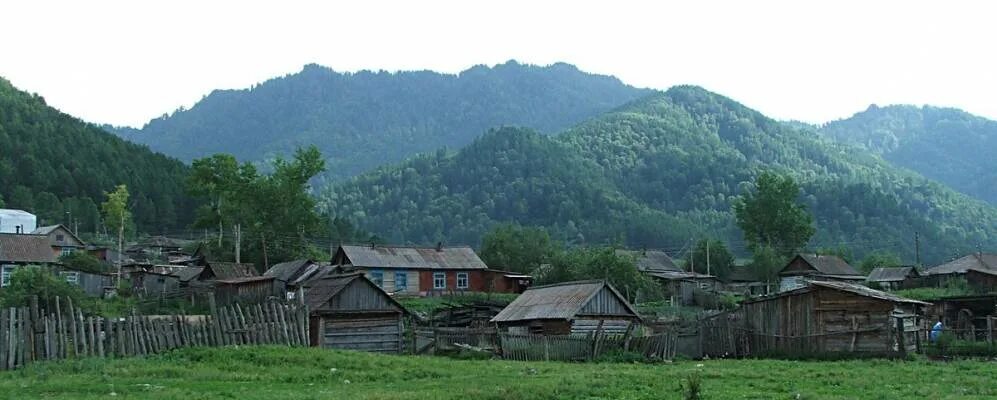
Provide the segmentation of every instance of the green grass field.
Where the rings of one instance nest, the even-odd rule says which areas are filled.
[[[316,349],[246,348],[193,348],[144,359],[99,360],[93,359],[35,364],[22,370],[0,373],[0,398],[39,399],[370,399],[681,399],[680,382],[693,373],[702,376],[703,399],[997,399],[997,363],[982,361],[937,362],[872,360],[829,362],[809,362],[758,360],[683,361],[651,365],[602,363],[598,364],[540,363],[493,361],[467,361],[432,357],[386,356]]]

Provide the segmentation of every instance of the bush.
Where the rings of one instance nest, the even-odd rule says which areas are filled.
[[[603,363],[645,363],[650,361],[641,354],[633,351],[614,350],[612,351],[608,351],[599,355],[595,360],[596,362]]]
[[[64,255],[59,258],[59,262],[71,269],[84,272],[97,273],[107,272],[105,266],[95,257],[83,251],[78,251],[65,255]]]
[[[981,341],[974,341],[958,340],[954,335],[947,333],[941,334],[936,342],[924,348],[925,355],[936,357],[997,357],[997,344],[993,344]]]
[[[702,382],[699,374],[692,374],[687,377],[684,385],[683,386],[683,398],[686,400],[698,400],[702,399],[701,391],[702,387],[701,386]]]
[[[81,300],[86,295],[77,287],[68,283],[63,279],[55,275],[48,270],[37,266],[29,266],[16,269],[12,275],[10,285],[0,292],[0,302],[5,307],[18,307],[29,306],[31,296],[38,296],[40,304],[44,307],[54,309],[55,300],[58,296],[64,303],[67,299],[71,299],[75,305],[81,305]]]

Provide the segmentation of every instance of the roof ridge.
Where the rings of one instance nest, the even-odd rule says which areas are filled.
[[[370,243],[362,244],[364,243],[345,243],[340,245],[340,247],[350,246],[353,247],[382,248],[402,248],[425,249],[436,249],[437,245],[429,245],[425,246],[421,245],[407,245],[385,244],[376,244],[372,246]],[[442,249],[465,248],[473,248],[469,245],[443,245]]]
[[[607,283],[607,280],[593,279],[588,280],[572,281],[565,282],[561,282],[544,285],[536,286],[532,286],[526,289],[529,290],[554,287],[572,285],[580,284],[603,283]]]

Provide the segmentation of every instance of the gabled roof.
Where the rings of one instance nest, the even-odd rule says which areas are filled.
[[[569,320],[575,318],[602,290],[608,290],[622,305],[624,312],[636,318],[640,318],[633,306],[610,285],[606,281],[594,280],[588,281],[568,282],[529,288],[493,318],[490,322],[506,322],[527,320],[548,319]]]
[[[73,231],[69,229],[65,226],[61,224],[56,224],[58,225],[53,225],[36,228],[31,234],[44,235],[48,236],[60,228],[67,233],[78,242],[86,246],[86,243],[79,238]]]
[[[0,261],[18,263],[55,263],[57,259],[51,246],[50,246],[48,237],[44,235],[22,234],[0,233]]]
[[[652,272],[648,273],[648,276],[666,280],[693,280],[718,279],[714,276],[695,272],[679,271],[663,271],[659,272]]]
[[[181,282],[188,282],[194,279],[201,274],[204,268],[200,267],[187,267],[185,268],[179,269],[173,272],[171,275],[178,277]]]
[[[809,265],[821,274],[832,276],[837,276],[841,277],[850,276],[861,276],[861,274],[850,265],[838,256],[832,255],[804,254],[799,254],[791,260],[787,267],[793,263],[797,258],[801,258]]]
[[[320,279],[313,280],[307,284],[305,291],[305,302],[309,310],[318,310],[335,297],[352,283],[357,282],[361,282],[380,294],[387,302],[395,306],[404,313],[408,314],[406,308],[399,303],[379,287],[367,279],[362,271],[353,273],[333,275],[328,275]]]
[[[733,282],[756,282],[760,281],[755,272],[751,270],[751,268],[744,266],[735,266],[731,271],[728,277],[728,281]]]
[[[307,259],[301,259],[275,264],[262,275],[264,276],[273,277],[284,282],[288,282],[298,277],[302,273],[303,273],[307,266],[314,264],[314,261]]]
[[[618,256],[631,256],[635,258],[635,263],[638,270],[644,272],[673,271],[682,271],[682,269],[676,265],[671,257],[663,251],[657,250],[631,250],[617,249],[614,253]]]
[[[209,261],[207,266],[203,268],[200,276],[206,276],[210,273],[214,277],[208,279],[220,280],[224,280],[240,278],[253,277],[258,275],[253,265],[244,263],[240,264],[232,262],[225,262]]]
[[[368,245],[342,245],[339,249],[355,267],[366,268],[394,268],[427,269],[460,270],[487,269],[486,265],[471,248],[466,246],[454,247],[423,247]]]
[[[944,274],[956,274],[965,273],[968,269],[985,270],[997,270],[997,254],[983,253],[973,253],[937,266],[930,268],[925,271],[925,275]]]
[[[769,300],[809,292],[821,287],[850,293],[892,302],[922,305],[930,305],[930,303],[906,298],[890,293],[872,289],[862,285],[836,281],[806,281],[806,286],[800,288],[771,295],[754,298],[745,300],[744,303],[751,303]]]
[[[910,277],[915,277],[919,276],[917,270],[912,266],[906,266],[904,267],[878,267],[873,269],[868,276],[867,280],[871,282],[897,282],[902,281]]]
[[[139,241],[137,245],[147,247],[181,247],[192,242],[189,240],[177,239],[169,238],[165,236],[150,236]]]

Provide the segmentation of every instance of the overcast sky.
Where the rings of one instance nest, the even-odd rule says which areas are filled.
[[[586,71],[614,75],[631,85],[664,89],[676,84],[696,84],[721,93],[776,118],[819,122],[846,117],[873,104],[897,103],[954,106],[997,120],[997,7],[992,2],[828,1],[818,6],[809,1],[729,1],[633,2],[616,0],[599,3],[507,0],[482,2],[380,1],[251,2],[243,1],[60,1],[32,0],[0,4],[0,74],[21,89],[42,94],[49,104],[88,121],[137,126],[181,106],[189,107],[213,89],[246,87],[269,78],[299,71],[305,63],[318,63],[340,71],[427,69],[455,73],[476,64],[498,64],[510,59],[541,65],[564,61]]]

